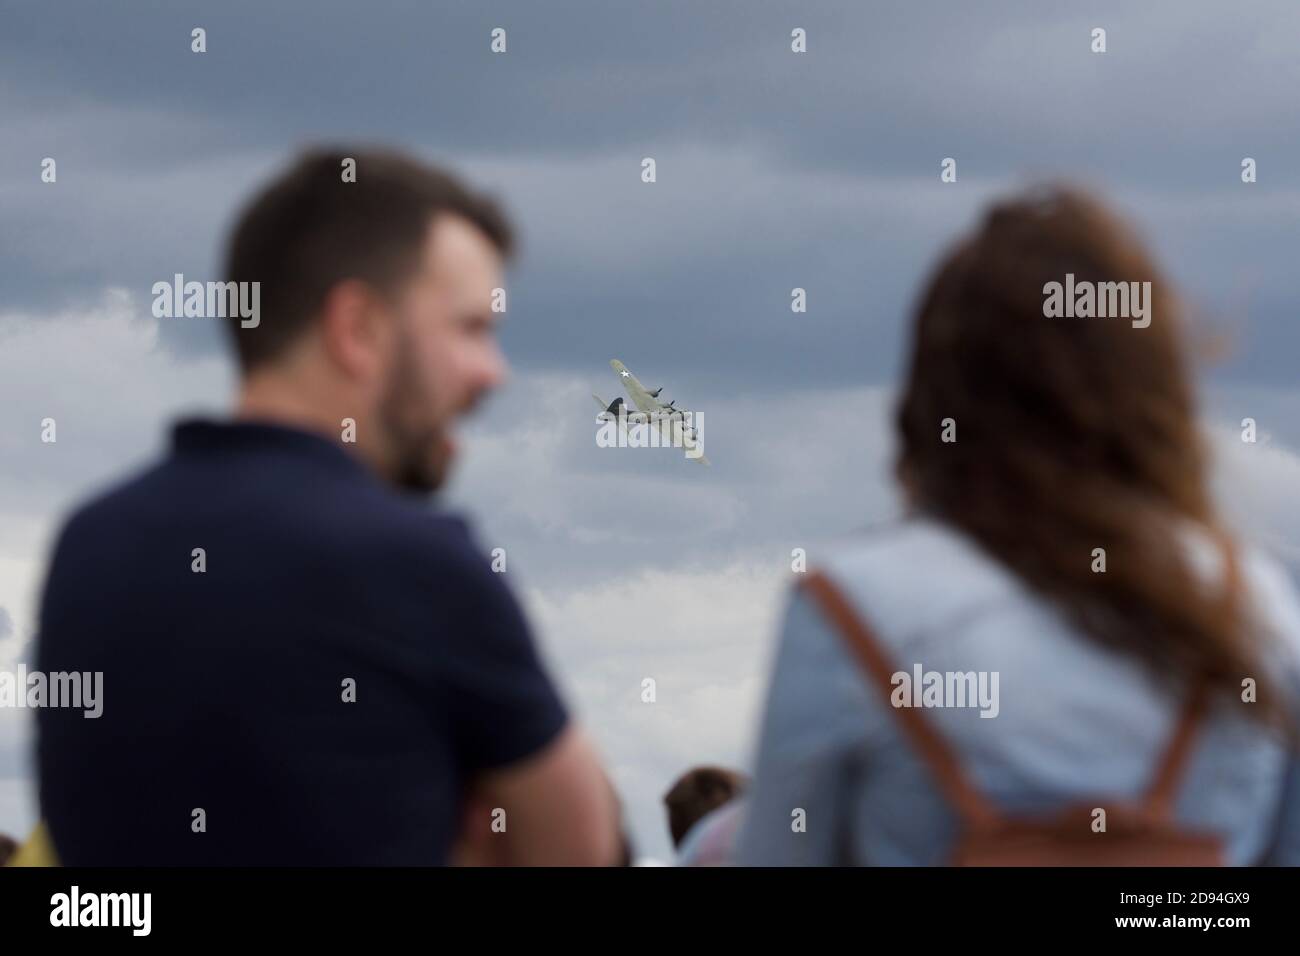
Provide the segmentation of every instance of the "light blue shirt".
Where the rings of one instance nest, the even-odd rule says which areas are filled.
[[[1107,650],[1075,629],[1062,614],[964,536],[931,519],[914,518],[865,537],[821,565],[876,634],[896,671],[997,672],[996,717],[989,706],[925,707],[921,714],[943,735],[974,785],[1007,817],[1048,815],[1083,800],[1137,799],[1146,790],[1184,702],[1159,688],[1136,659]],[[937,865],[947,862],[959,827],[956,817],[901,732],[882,690],[869,681],[809,597],[797,592],[789,602],[763,718],[752,786],[738,844],[738,863],[752,865]],[[1201,724],[1175,807],[1179,826],[1221,834],[1229,863],[1300,864],[1300,766],[1276,733],[1244,715],[1247,705],[1229,701],[1216,705]],[[1300,690],[1300,602],[1284,569],[1256,552],[1245,551],[1242,570],[1249,602],[1272,652],[1270,678],[1286,690]]]

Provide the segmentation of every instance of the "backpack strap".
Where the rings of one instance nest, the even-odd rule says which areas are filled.
[[[992,826],[999,822],[999,815],[982,794],[971,785],[951,749],[916,707],[893,707],[890,703],[895,671],[876,638],[839,589],[824,573],[814,570],[805,575],[801,586],[814,600],[848,646],[856,660],[884,696],[887,710],[894,712],[906,737],[910,739],[915,751],[935,776],[941,790],[968,828],[981,828]]]
[[[1208,706],[1208,686],[1202,681],[1194,685],[1175,726],[1174,730],[1144,798],[1142,806],[1144,814],[1153,820],[1166,821],[1172,817],[1178,787],[1191,755],[1197,731]]]

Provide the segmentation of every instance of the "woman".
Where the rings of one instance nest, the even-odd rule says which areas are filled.
[[[1291,697],[1300,686],[1300,604],[1283,569],[1235,540],[1217,514],[1208,489],[1206,452],[1197,429],[1178,300],[1134,236],[1097,203],[1068,189],[1038,190],[990,209],[977,232],[949,254],[929,284],[916,311],[910,366],[898,410],[898,478],[910,507],[905,521],[859,539],[823,563],[820,570],[896,673],[869,677],[813,587],[797,588],[788,609],[762,727],[755,780],[737,854],[747,864],[937,864],[953,861],[970,815],[960,799],[967,795],[1001,818],[1046,819],[1072,806],[1108,807],[1141,801],[1180,726],[1188,724],[1186,759],[1169,786],[1171,825],[1212,839],[1225,863],[1300,863],[1300,771],[1290,749]],[[966,790],[947,779],[909,724],[919,716],[953,762]],[[1096,306],[1061,311],[1060,290],[1090,288],[1112,306],[1105,318]],[[1203,716],[1189,715],[1188,701],[1204,701]]]

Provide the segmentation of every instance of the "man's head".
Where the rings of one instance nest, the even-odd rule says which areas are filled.
[[[663,799],[668,811],[670,832],[675,846],[679,846],[692,827],[709,813],[741,795],[747,785],[747,778],[739,772],[712,766],[694,767],[677,779]]]
[[[269,185],[245,209],[232,231],[227,250],[226,279],[235,282],[259,282],[261,321],[245,329],[236,316],[228,322],[243,375],[246,410],[293,409],[342,434],[346,417],[356,422],[356,447],[378,472],[403,487],[429,491],[442,483],[454,451],[451,424],[505,377],[506,366],[495,340],[494,290],[502,286],[502,264],[512,251],[511,229],[494,203],[474,194],[447,173],[392,152],[360,149],[310,151]],[[355,160],[355,177],[346,174],[350,160]]]

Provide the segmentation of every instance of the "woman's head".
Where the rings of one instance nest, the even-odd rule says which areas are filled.
[[[1206,453],[1198,431],[1179,299],[1135,235],[1097,201],[1069,189],[1040,189],[992,206],[976,231],[947,256],[921,296],[914,323],[912,356],[898,415],[901,446],[897,473],[913,504],[962,529],[1034,587],[1055,601],[1095,639],[1133,653],[1165,677],[1205,676],[1222,687],[1259,676],[1242,619],[1232,549],[1219,524],[1208,488]],[[1184,539],[1188,526],[1203,528],[1219,546],[1230,586],[1222,588],[1195,578]]]

